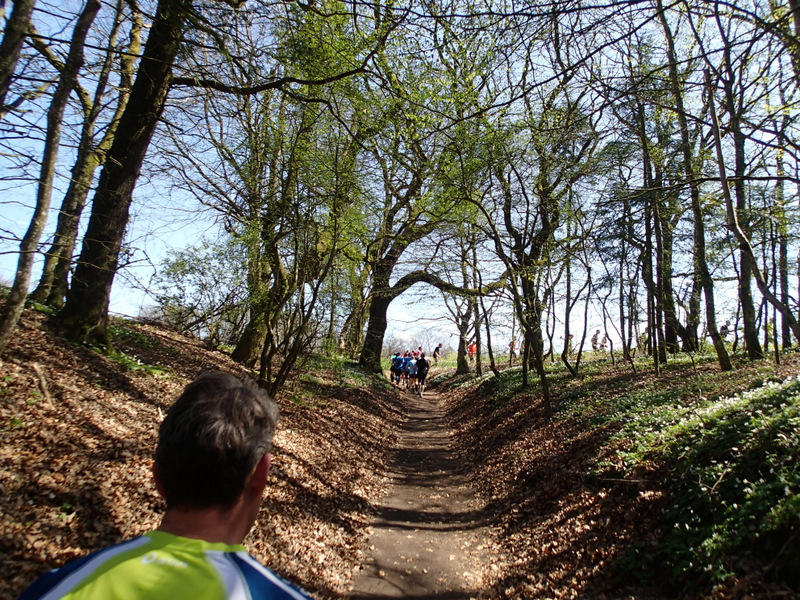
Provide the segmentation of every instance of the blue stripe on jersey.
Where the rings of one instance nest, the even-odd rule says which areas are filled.
[[[240,571],[246,582],[251,594],[252,600],[312,600],[310,597],[262,565],[247,553],[240,552],[227,554]]]

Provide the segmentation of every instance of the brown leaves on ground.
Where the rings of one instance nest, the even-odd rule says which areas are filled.
[[[38,574],[97,549],[155,528],[163,507],[149,475],[158,426],[165,412],[187,382],[203,371],[218,369],[241,375],[246,371],[222,353],[207,350],[199,342],[146,325],[125,325],[142,334],[129,337],[116,348],[143,365],[161,365],[164,373],[155,374],[66,343],[51,333],[47,316],[27,310],[0,366],[0,491],[4,500],[0,528],[0,598],[15,598]],[[244,543],[256,557],[287,578],[298,582],[320,599],[340,597],[361,564],[365,521],[372,500],[384,493],[384,450],[392,445],[396,433],[381,415],[388,399],[371,389],[335,389],[337,401],[299,408],[278,397],[282,417],[275,440],[274,464],[259,521]]]
[[[545,423],[538,400],[525,397],[505,406],[502,411],[489,410],[486,400],[473,392],[451,397],[451,419],[459,424],[459,438],[467,456],[472,458],[474,483],[489,500],[487,510],[498,533],[494,545],[494,598],[588,598],[627,597],[625,590],[609,579],[608,571],[612,562],[633,541],[644,541],[653,529],[664,496],[655,482],[629,483],[607,488],[590,476],[598,460],[605,434],[601,431],[586,431],[568,420]],[[651,589],[630,590],[630,598],[658,597]]]

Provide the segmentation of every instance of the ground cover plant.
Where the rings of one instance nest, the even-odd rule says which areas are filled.
[[[795,376],[781,381],[768,381],[763,386],[733,395],[701,400],[694,409],[679,411],[664,410],[655,418],[648,418],[650,427],[630,432],[631,450],[621,453],[628,467],[648,460],[662,462],[670,474],[672,503],[666,510],[662,523],[663,535],[659,554],[643,561],[653,577],[667,567],[673,580],[693,581],[694,585],[722,583],[753,572],[785,581],[793,588],[800,584],[800,550],[797,539],[800,522],[800,379]]]
[[[798,356],[790,353],[779,366],[766,361],[738,364],[735,373],[723,374],[705,357],[673,361],[658,379],[647,372],[647,363],[638,363],[636,376],[625,365],[593,360],[583,376],[569,377],[555,364],[549,366],[556,397],[554,419],[545,423],[534,392],[520,390],[520,369],[505,370],[500,376],[461,382],[450,407],[466,453],[475,457],[475,482],[493,500],[499,553],[507,557],[499,570],[505,576],[496,585],[505,587],[508,597],[582,597],[626,591],[634,597],[780,597],[798,594],[800,459]]]

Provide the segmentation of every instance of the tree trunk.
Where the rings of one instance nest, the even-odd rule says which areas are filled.
[[[783,203],[781,202],[781,212],[782,214],[779,232],[779,253],[778,264],[780,295],[780,302],[786,306],[789,306],[789,281],[788,258],[788,241],[786,217],[783,207]],[[787,319],[781,318],[781,344],[782,348],[787,349],[791,347],[792,343],[791,329]],[[783,194],[781,189],[781,201]]]
[[[742,311],[745,322],[745,341],[749,358],[753,360],[764,358],[764,354],[759,341],[757,328],[755,324],[756,318],[750,290],[750,278],[754,276],[762,296],[781,313],[788,323],[796,339],[800,339],[800,325],[789,307],[781,303],[770,290],[758,267],[748,234],[739,217],[744,199],[744,193],[742,177],[737,177],[734,187],[737,193],[737,202],[735,207],[731,196],[723,160],[720,127],[713,96],[710,72],[706,70],[706,85],[711,96],[710,101],[713,132],[723,194],[725,200],[727,217],[727,225],[738,241],[742,260],[740,283],[740,299],[747,297],[750,301],[748,305],[742,302]],[[737,169],[744,173],[744,136],[735,143],[737,158]],[[731,119],[737,122],[730,127],[736,137],[737,130],[741,136],[738,121],[732,114]],[[748,329],[748,316],[752,324]],[[751,350],[751,343],[756,347]]]
[[[255,365],[261,354],[267,334],[267,326],[264,313],[260,312],[251,316],[231,355],[232,360],[251,368]]]
[[[119,127],[100,177],[82,249],[65,305],[59,316],[66,336],[73,340],[110,346],[107,329],[110,294],[117,268],[120,249],[127,224],[132,196],[146,152],[164,107],[170,84],[172,65],[179,50],[185,21],[190,4],[188,0],[160,0],[128,104],[120,120]]]
[[[375,373],[381,373],[381,355],[385,333],[387,328],[387,314],[388,308],[394,296],[380,294],[373,296],[370,303],[368,324],[359,362],[361,366]]]
[[[481,329],[482,325],[478,311],[477,303],[474,298],[469,298],[469,305],[468,314],[472,314],[474,321],[475,343],[477,347],[475,358],[476,377],[482,376],[482,342]]]
[[[6,24],[0,48],[0,121],[6,115],[7,109],[5,102],[13,77],[25,37],[28,31],[32,13],[35,6],[36,0],[14,0],[13,4],[14,8]]]
[[[549,383],[544,366],[543,343],[543,339],[541,333],[541,312],[534,317],[534,322],[539,323],[539,327],[532,332],[531,348],[534,366],[539,378],[542,389],[542,398],[545,415],[545,419],[548,420],[552,417],[552,402],[549,387]]]
[[[565,274],[566,278],[565,285],[565,299],[566,305],[564,317],[564,345],[561,354],[562,363],[564,364],[571,375],[576,375],[576,370],[570,362],[570,354],[572,350],[572,335],[570,332],[571,311],[577,301],[577,296],[573,301],[572,292],[572,281],[571,256],[569,253],[566,258]],[[566,225],[567,229],[567,239],[570,239],[570,225],[571,221],[568,219]]]
[[[68,279],[77,238],[80,218],[86,203],[96,169],[101,166],[112,143],[119,123],[119,119],[127,104],[133,79],[135,65],[140,49],[140,39],[142,26],[140,14],[135,12],[131,26],[128,50],[119,59],[119,91],[116,109],[101,140],[95,147],[94,138],[97,122],[104,100],[109,74],[113,65],[112,54],[107,54],[93,99],[85,91],[79,94],[83,104],[84,118],[76,159],[72,169],[70,183],[60,208],[53,243],[45,255],[44,265],[38,286],[31,295],[31,299],[61,309],[68,290]],[[109,46],[115,47],[119,25],[125,17],[122,2],[118,2],[114,27],[109,38]],[[58,60],[47,47],[36,43],[37,49],[48,56],[51,63]]]
[[[459,332],[459,339],[456,360],[456,375],[462,375],[470,373],[470,363],[467,354],[467,347],[469,342],[468,338],[469,334],[469,312],[465,310],[465,314],[460,315],[458,326]]]
[[[661,1],[658,0],[658,10],[667,43],[670,82],[675,103],[681,139],[681,149],[685,176],[689,184],[694,226],[694,251],[695,281],[699,283],[704,292],[706,308],[706,325],[717,355],[718,363],[724,372],[732,369],[731,361],[716,323],[714,288],[713,280],[708,269],[706,257],[706,246],[703,216],[700,199],[700,191],[695,174],[691,139],[677,69],[677,58],[674,46],[674,37],[666,19]]]
[[[800,37],[800,0],[788,0],[789,5],[792,17],[792,22],[794,29],[794,35],[788,44],[792,59],[792,63],[794,68],[796,82],[800,85],[800,45],[797,41]]]
[[[628,343],[626,337],[625,291],[625,258],[627,254],[627,250],[624,235],[620,242],[621,244],[620,260],[618,266],[619,270],[618,285],[618,311],[620,338],[622,346],[623,360],[629,360],[630,356]]]
[[[51,306],[61,309],[67,290],[69,269],[78,233],[80,217],[86,202],[93,177],[94,171],[100,163],[97,155],[83,157],[80,149],[77,161],[73,169],[71,181],[58,214],[57,224],[53,242],[46,253],[42,273],[37,287],[30,295],[34,301],[46,303]]]
[[[31,279],[34,258],[40,237],[46,223],[52,195],[53,183],[61,134],[63,116],[72,90],[78,77],[79,71],[83,64],[83,50],[87,34],[101,6],[100,0],[88,0],[86,5],[75,26],[67,59],[47,114],[47,129],[34,214],[29,227],[20,245],[20,254],[15,277],[0,325],[0,354],[4,351],[23,309]]]
[[[653,254],[653,237],[652,210],[651,203],[647,202],[645,209],[645,230],[643,280],[647,294],[648,328],[648,349],[653,359],[655,375],[659,376],[661,359],[659,351],[659,336],[658,331],[660,324],[658,318],[659,308],[657,300],[658,296],[654,275]],[[644,171],[645,181],[645,188],[649,187],[650,176],[649,171],[649,154],[645,151]]]
[[[482,313],[483,321],[485,327],[487,343],[487,348],[489,360],[489,368],[495,376],[499,376],[500,372],[497,366],[492,346],[491,327],[491,321],[490,323],[488,312],[483,301],[483,297],[479,297],[478,300],[479,306]],[[479,281],[479,288],[481,285]]]
[[[348,356],[357,357],[359,349],[363,346],[364,338],[364,327],[366,323],[368,314],[368,298],[361,298],[358,305],[354,307],[346,319],[339,336],[338,346],[340,351],[345,352]]]
[[[778,233],[778,282],[780,290],[780,302],[788,307],[790,300],[789,288],[790,284],[789,267],[789,245],[788,232],[789,226],[786,213],[786,201],[784,179],[785,174],[784,157],[786,151],[784,145],[784,138],[782,136],[776,160],[778,180],[776,184],[776,202],[778,213],[777,221]],[[784,350],[792,346],[792,335],[788,320],[782,317],[781,322],[781,345]],[[785,130],[788,126],[788,115],[783,110],[781,130]],[[785,98],[782,89],[781,94],[781,100],[785,104]]]
[[[754,261],[747,253],[746,249],[740,242],[739,246],[741,270],[738,288],[739,302],[742,308],[743,330],[743,340],[750,360],[757,360],[765,357],[758,337],[757,316],[752,294],[751,283],[753,277]]]

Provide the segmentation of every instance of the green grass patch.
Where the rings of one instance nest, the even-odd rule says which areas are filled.
[[[50,306],[44,304],[33,302],[35,303],[31,303],[31,307],[36,311],[43,314],[50,316],[55,316],[58,311],[54,308]]]
[[[577,377],[570,376],[562,364],[548,363],[547,369],[553,395],[555,419],[577,419],[592,428],[607,428],[609,444],[618,451],[615,458],[596,462],[593,474],[604,481],[628,477],[640,467],[666,474],[665,489],[672,500],[663,513],[658,546],[635,546],[616,563],[616,571],[622,581],[646,581],[676,595],[701,592],[757,569],[797,587],[800,581],[800,377],[778,382],[774,377],[774,366],[767,361],[749,363],[727,373],[703,365],[715,360],[711,355],[677,356],[661,369],[662,377],[654,377],[650,359],[637,359],[635,376],[624,362],[614,366],[607,360],[582,363]],[[514,403],[521,390],[521,369],[505,369],[500,376],[471,380],[486,396],[493,411],[500,412]],[[529,372],[529,385],[538,388],[537,373]]]
[[[160,366],[150,365],[144,363],[138,358],[116,350],[105,353],[106,357],[129,371],[136,371],[143,372],[152,376],[164,376],[168,374],[168,370]]]
[[[330,395],[329,387],[334,386],[339,389],[362,389],[366,387],[377,387],[385,389],[392,387],[384,377],[371,375],[362,370],[356,361],[340,355],[324,355],[314,354],[307,357],[297,378],[296,383],[283,394],[295,405],[313,408],[327,406],[328,402],[320,402],[319,398]]]
[[[152,336],[146,334],[134,328],[129,327],[120,321],[109,325],[108,332],[110,337],[113,342],[125,342],[139,347],[145,349],[161,349],[163,345],[160,340]]]
[[[333,378],[341,385],[353,388],[362,387],[371,383],[373,379],[359,366],[357,361],[338,354],[328,355],[313,354],[308,357],[303,366],[303,372],[300,376],[300,380],[309,380],[315,377],[329,381]],[[320,374],[325,376],[320,378]]]

